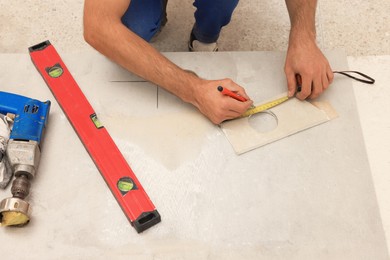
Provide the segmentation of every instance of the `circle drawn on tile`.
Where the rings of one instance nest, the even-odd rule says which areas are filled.
[[[278,120],[276,115],[271,111],[264,111],[253,115],[249,117],[249,125],[254,129],[259,132],[264,133],[272,131],[278,126]]]

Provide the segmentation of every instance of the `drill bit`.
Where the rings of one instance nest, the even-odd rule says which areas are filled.
[[[28,223],[30,218],[30,207],[28,203],[24,199],[28,196],[31,184],[29,179],[24,173],[16,177],[12,184],[11,191],[13,197],[5,199],[0,202],[0,206],[1,210],[0,215],[0,226],[22,226]]]

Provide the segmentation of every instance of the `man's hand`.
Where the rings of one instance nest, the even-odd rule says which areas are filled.
[[[297,90],[297,83],[296,76],[298,73],[301,77],[302,81],[301,91],[296,94],[296,97],[302,100],[309,98],[313,99],[317,97],[326,90],[333,80],[333,73],[327,60],[317,46],[315,42],[303,39],[296,43],[290,39],[290,45],[288,49],[285,65],[285,70],[288,86],[288,93],[289,97],[293,97]]]
[[[225,79],[221,80],[205,80],[196,88],[196,92],[194,92],[194,101],[192,102],[200,111],[202,113],[211,120],[214,124],[218,124],[226,120],[235,118],[243,114],[246,110],[250,108],[253,103],[250,99],[245,92],[245,90],[230,79]],[[222,86],[226,88],[247,99],[247,102],[242,102],[228,96],[224,95],[216,89],[218,86]]]
[[[333,73],[327,60],[318,47],[316,43],[315,20],[315,15],[317,0],[285,0],[290,17],[291,27],[287,54],[285,66],[285,70],[288,86],[288,96],[293,96],[297,90],[297,84],[296,75],[299,74],[302,81],[301,91],[297,93],[296,97],[302,100],[308,98],[316,98],[327,89],[333,80]]]

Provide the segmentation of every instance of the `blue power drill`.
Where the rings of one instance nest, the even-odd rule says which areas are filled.
[[[0,225],[23,225],[29,222],[30,215],[30,205],[23,199],[29,194],[30,182],[35,176],[38,166],[40,158],[40,147],[42,135],[48,119],[51,102],[49,101],[43,102],[19,95],[0,91],[0,114],[6,115],[13,120],[12,130],[9,139],[6,150],[6,158],[12,171],[11,178],[13,172],[15,179],[12,184],[11,191],[13,197],[5,199],[0,202]]]

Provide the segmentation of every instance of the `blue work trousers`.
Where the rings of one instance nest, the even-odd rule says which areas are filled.
[[[216,42],[219,36],[221,29],[230,22],[232,14],[239,0],[195,0],[193,4],[196,8],[195,15],[195,23],[192,32],[197,40],[206,43]],[[122,23],[135,33],[147,41],[150,41],[153,36],[159,31],[166,18],[165,8],[167,0],[132,0],[127,10],[122,18]]]

